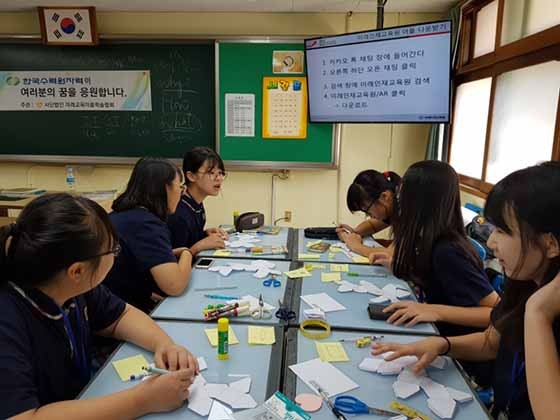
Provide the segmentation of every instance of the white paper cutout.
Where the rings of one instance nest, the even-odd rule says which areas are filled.
[[[393,388],[395,395],[399,398],[406,399],[420,391],[419,385],[400,381],[396,380],[393,384]]]

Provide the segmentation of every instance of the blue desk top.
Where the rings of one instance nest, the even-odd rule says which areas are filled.
[[[262,246],[266,247],[271,246],[277,247],[280,246],[287,246],[288,254],[267,255],[265,256],[252,255],[251,253],[241,252],[237,249],[234,248],[230,249],[232,252],[231,256],[226,258],[256,259],[287,260],[291,260],[291,248],[290,237],[296,232],[291,233],[292,229],[285,227],[281,227],[279,233],[274,235],[272,234],[254,234],[261,240],[254,246]],[[199,257],[204,256],[206,257],[213,256],[215,250],[208,250],[198,253]]]
[[[193,269],[189,285],[187,289],[181,296],[165,298],[154,310],[150,316],[157,319],[178,320],[204,320],[202,311],[209,304],[225,303],[227,301],[205,298],[204,294],[218,294],[237,297],[251,295],[257,298],[262,293],[264,301],[277,308],[279,298],[288,306],[291,301],[291,286],[294,281],[287,279],[285,275],[278,276],[282,286],[276,288],[263,286],[263,279],[254,278],[254,272],[240,271],[234,271],[225,277],[216,272],[211,272],[206,269]],[[272,318],[264,320],[253,320],[250,316],[229,318],[232,323],[258,323],[272,325],[278,325],[281,321],[274,316],[274,309]],[[215,259],[213,266],[222,266],[235,262],[249,265],[250,261],[237,259]],[[290,270],[291,261],[271,261],[276,265],[274,269],[284,272]],[[237,288],[211,291],[197,291],[194,289],[201,288],[228,287],[237,285]]]
[[[294,306],[299,314],[299,321],[306,319],[303,310],[311,308],[305,302],[301,301],[299,311],[296,305],[300,301],[299,296],[324,292],[348,309],[343,311],[330,312],[326,314],[327,322],[334,328],[358,329],[366,331],[423,334],[437,334],[437,331],[432,323],[420,323],[413,327],[394,326],[382,320],[370,320],[367,310],[369,300],[375,296],[365,293],[350,292],[342,293],[337,291],[338,285],[333,282],[325,283],[321,281],[321,273],[330,271],[328,263],[324,263],[327,269],[315,269],[311,272],[312,276],[301,279],[301,291],[298,295],[298,287],[294,291]],[[345,273],[341,273],[341,278],[357,285],[360,280],[365,280],[381,288],[387,284],[392,283],[411,291],[407,283],[395,277],[384,267],[365,265],[349,265],[349,271],[361,274],[385,273],[388,277],[351,277]],[[416,300],[412,291],[409,299]]]
[[[370,355],[370,347],[360,348],[351,343],[343,344],[350,361],[333,363],[332,364],[361,386],[343,395],[351,395],[371,406],[389,409],[389,403],[397,399],[393,392],[392,385],[396,379],[395,375],[385,376],[360,370],[358,366],[362,360]],[[287,396],[293,400],[297,394],[310,392],[309,388],[287,367],[293,364],[310,360],[318,357],[314,340],[308,339],[295,330],[290,330],[287,344],[287,350],[288,358],[285,369],[286,375],[284,390]],[[461,391],[472,393],[465,380],[454,363],[448,361],[444,370],[431,367],[427,369],[427,373],[434,381]],[[471,402],[458,403],[453,420],[467,420],[488,419],[489,415],[475,397]],[[433,419],[439,418],[428,408],[426,394],[422,390],[407,399],[398,401],[418,410]],[[421,336],[405,335],[385,335],[385,341],[405,343],[416,341],[422,338]],[[329,338],[320,341],[332,342],[342,338],[351,338],[360,336],[360,333],[335,331]],[[323,404],[321,410],[312,414],[313,419],[334,420],[332,412]],[[372,415],[367,418],[383,418],[378,416]]]
[[[293,257],[294,261],[302,261],[311,262],[316,261],[325,262],[340,263],[363,264],[367,263],[355,263],[343,253],[340,252],[334,253],[333,258],[329,258],[330,251],[318,254],[320,259],[304,260],[299,258],[299,254],[315,254],[307,250],[307,243],[317,241],[317,239],[310,239],[304,237],[304,229],[299,229],[298,236],[298,243],[297,250],[298,254]],[[363,240],[364,245],[368,246],[373,247],[375,243],[371,237],[365,237]],[[320,241],[327,243],[332,244],[341,241],[327,240],[324,239]]]
[[[250,374],[252,381],[250,393],[259,404],[263,402],[278,389],[280,382],[281,356],[283,339],[281,329],[276,327],[276,344],[272,346],[253,346],[247,344],[247,325],[233,325],[232,328],[241,343],[229,347],[231,359],[223,361],[217,359],[217,351],[215,347],[211,347],[204,332],[204,328],[212,328],[216,325],[187,322],[157,322],[170,335],[175,342],[186,347],[198,357],[204,357],[209,368],[201,373],[208,382],[219,383],[228,383],[240,378],[227,376],[230,375]],[[139,383],[134,381],[122,382],[119,378],[111,362],[142,353],[150,363],[154,359],[151,354],[131,344],[127,343],[121,346],[90,383],[81,395],[80,399],[103,396],[130,388]],[[201,419],[202,417],[191,411],[185,405],[179,409],[170,413],[152,414],[142,418],[148,419]]]

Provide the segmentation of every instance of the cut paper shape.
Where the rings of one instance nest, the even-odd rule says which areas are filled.
[[[219,402],[218,401],[214,401],[209,415],[207,420],[231,420],[233,411]]]
[[[320,309],[321,308],[315,307],[313,308],[304,310],[304,314],[306,318],[313,319],[320,319],[325,320],[326,318],[325,312]]]
[[[359,256],[355,256],[352,258],[353,262],[358,263],[369,263],[369,259],[366,257],[358,255]]]
[[[452,399],[453,399],[458,402],[462,403],[467,402],[473,400],[473,396],[470,394],[450,387],[446,387],[448,392]]]
[[[381,296],[383,293],[382,289],[375,285],[367,281],[363,280],[359,281],[360,286],[365,287],[367,291],[367,293],[378,296]]]
[[[211,383],[207,383],[206,386],[206,390],[210,398],[216,398],[220,395],[228,388],[228,384]]]
[[[197,360],[199,367],[199,369],[201,372],[207,369],[207,364],[204,358],[205,357],[198,357]]]
[[[381,295],[374,298],[371,298],[369,302],[374,303],[384,303],[389,301],[389,297],[388,299],[385,295]]]
[[[255,345],[271,345],[275,343],[275,332],[274,327],[249,326],[248,326],[248,344]]]
[[[304,362],[289,366],[290,369],[311,389],[317,394],[317,390],[309,382],[314,381],[321,386],[330,398],[340,394],[355,389],[360,386],[338,369],[328,362],[323,362],[318,358]]]
[[[212,400],[209,395],[205,386],[206,382],[202,376],[198,375],[195,379],[193,383],[189,388],[189,395],[187,408],[201,416],[208,416],[212,406]]]
[[[349,268],[348,264],[330,264],[330,271],[333,272],[349,272]]]
[[[439,400],[452,399],[450,395],[445,386],[434,381],[428,377],[424,377],[419,385],[429,398]]]
[[[300,407],[300,408],[309,413],[318,411],[321,407],[323,402],[322,398],[316,395],[312,394],[300,394],[296,396],[295,401]]]
[[[316,348],[321,361],[326,362],[342,362],[349,361],[348,356],[341,342],[316,342]]]
[[[362,285],[357,285],[359,286],[354,287],[354,292],[364,294],[368,292],[368,289],[366,287]]]
[[[251,385],[251,378],[252,377],[248,376],[247,377],[231,383],[230,382],[229,387],[234,389],[241,393],[249,393]]]
[[[272,275],[280,276],[282,274],[281,271],[269,269],[270,268],[259,268],[255,274],[254,273],[254,277],[261,279],[269,276]]]
[[[387,298],[393,303],[398,302],[397,293],[397,289],[395,285],[393,284],[388,284],[383,287],[383,289],[382,287],[383,295]]]
[[[400,381],[393,382],[393,390],[395,394],[398,398],[406,399],[420,391],[419,385]]]
[[[226,386],[226,389],[220,394],[214,398],[225,403],[234,409],[242,409],[253,408],[257,406],[256,402],[250,394],[242,393],[233,388]]]
[[[340,282],[341,280],[341,273],[339,272],[322,272],[321,275],[321,281],[324,282]]]
[[[212,347],[217,347],[218,343],[218,335],[217,328],[213,328],[215,329],[205,329],[205,332],[208,339]],[[239,342],[231,326],[229,327],[228,338],[228,343],[229,345],[238,344]]]
[[[214,251],[213,256],[220,257],[226,257],[231,256],[232,252],[229,250],[223,249],[219,249]]]
[[[341,293],[345,293],[353,291],[356,286],[356,285],[352,283],[345,280],[344,280],[340,282],[337,291]]]
[[[320,254],[298,253],[298,259],[301,260],[305,260],[320,259]]]
[[[407,297],[411,295],[411,293],[410,291],[399,288],[397,288],[396,293],[397,298],[403,298]]]
[[[112,364],[116,371],[121,381],[129,381],[132,375],[142,375],[144,372],[142,368],[148,366],[148,362],[143,355],[140,354],[138,355],[122,359],[112,362]]]
[[[285,272],[283,273],[286,275],[290,278],[294,279],[295,278],[310,277],[313,275],[304,268],[303,267],[298,269]]]
[[[451,419],[453,416],[456,407],[456,403],[453,399],[449,398],[437,399],[439,398],[429,398],[427,401],[428,406],[432,412],[433,412],[439,417],[443,419]]]
[[[390,362],[382,360],[377,369],[377,373],[381,374],[382,375],[396,375],[400,373],[401,372],[403,368],[398,364],[393,361],[390,361]]]
[[[447,364],[446,358],[441,356],[437,356],[431,363],[430,366],[440,369],[444,369],[446,366],[446,362]]]
[[[212,266],[208,268],[208,271],[213,272],[217,272],[221,275],[225,277],[229,275],[232,271],[233,270],[232,267],[226,266]]]
[[[307,304],[312,307],[319,307],[322,311],[327,312],[332,312],[337,311],[346,310],[346,308],[334,299],[325,293],[319,293],[317,294],[313,294],[301,296],[301,299]]]
[[[425,372],[419,375],[417,375],[409,369],[404,368],[402,371],[399,375],[397,379],[400,382],[405,382],[411,384],[420,385],[421,382],[425,376]]]
[[[375,373],[383,360],[382,359],[374,358],[364,358],[360,364],[358,366],[359,369],[370,372]]]

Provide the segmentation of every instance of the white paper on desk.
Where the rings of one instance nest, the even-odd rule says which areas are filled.
[[[221,394],[215,397],[216,399],[225,403],[231,407],[235,409],[249,408],[253,408],[257,406],[256,402],[251,395],[242,393],[231,387],[227,387]]]
[[[463,219],[464,224],[465,228],[469,223],[471,223],[474,218],[475,217],[479,214],[465,207],[461,206],[461,211]]]
[[[304,310],[304,315],[309,319],[317,319],[326,320],[326,316],[324,311],[317,307],[312,308]]]
[[[216,398],[224,392],[228,387],[228,385],[226,384],[211,383],[207,383],[206,385],[206,389],[210,398]]]
[[[411,295],[410,291],[398,288],[396,290],[396,295],[398,299],[407,297]]]
[[[187,408],[196,413],[204,417],[208,415],[211,409],[212,405],[212,400],[208,394],[205,386],[206,382],[202,376],[203,375],[198,375],[195,379],[193,383],[189,388],[189,396]]]
[[[338,369],[328,362],[322,362],[320,358],[316,358],[311,360],[294,365],[288,367],[311,389],[316,393],[316,389],[310,383],[310,381],[315,381],[321,386],[330,397],[352,390],[360,386],[352,380]]]
[[[259,268],[265,268],[272,269],[274,268],[276,264],[272,262],[264,260],[256,260],[254,261],[250,264]]]
[[[405,367],[399,375],[397,380],[401,382],[405,382],[411,384],[420,385],[421,382],[426,375],[425,376],[425,371],[422,371],[422,373],[418,375],[417,375],[409,369]]]
[[[241,393],[247,393],[250,391],[251,383],[251,377],[249,376],[229,384],[229,387],[234,389]]]
[[[440,369],[444,369],[446,365],[447,361],[445,357],[441,356],[437,356],[435,360],[430,363],[430,366]]]
[[[354,283],[349,282],[345,280],[344,280],[340,282],[339,281],[337,291],[341,293],[351,292],[354,291],[354,288],[357,287]]]
[[[209,267],[208,270],[212,272],[219,272],[219,274],[223,276],[227,276],[232,272],[232,268],[228,266],[212,266],[214,267]]]
[[[325,312],[330,312],[337,311],[346,310],[346,308],[334,299],[325,293],[319,293],[317,294],[313,294],[301,296],[301,299],[311,307],[318,307]]]
[[[439,417],[443,419],[451,419],[453,416],[456,407],[456,403],[453,399],[449,398],[437,399],[439,398],[429,398],[427,401],[428,407]]]
[[[458,402],[462,403],[470,401],[474,398],[471,394],[449,387],[446,387],[448,392],[453,399]]]
[[[203,371],[207,369],[207,364],[204,358],[205,357],[198,357],[197,360],[199,366],[199,370],[202,371]]]
[[[365,287],[368,293],[373,295],[380,296],[384,293],[383,292],[380,288],[373,284],[367,281],[361,280],[360,285]]]
[[[218,401],[214,401],[209,415],[207,420],[232,420],[233,411],[219,402]]]
[[[420,391],[419,385],[410,383],[404,382],[398,380],[393,383],[393,389],[396,397],[406,399]]]
[[[374,303],[384,303],[389,301],[389,298],[384,295],[383,295],[372,298],[371,298],[369,302]]]
[[[426,377],[421,380],[420,386],[425,393],[426,393],[428,397],[432,399],[439,400],[452,399],[446,387],[434,381],[428,377]]]
[[[360,364],[359,364],[358,368],[362,370],[375,373],[377,370],[379,366],[383,361],[382,359],[374,358],[364,358]]]
[[[281,271],[275,270],[273,270],[269,268],[259,268],[255,274],[254,273],[254,277],[261,279],[266,277],[270,275],[274,275],[279,276],[282,274]]]
[[[398,302],[397,291],[396,286],[393,284],[387,284],[382,288],[383,294],[386,298],[387,298],[393,303]]]

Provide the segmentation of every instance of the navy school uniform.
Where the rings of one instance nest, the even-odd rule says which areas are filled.
[[[189,195],[185,193],[180,201],[174,214],[168,217],[168,225],[171,232],[172,244],[173,248],[184,247],[189,248],[207,236],[205,231],[206,215],[203,203],[198,203]]]
[[[125,308],[125,303],[101,285],[84,294],[69,300],[63,307],[72,332],[68,335],[60,309],[50,297],[35,289],[25,291],[6,283],[0,290],[0,418],[7,418],[54,402],[74,399],[88,382],[90,374],[91,346],[92,333],[110,326],[121,316]]]
[[[151,268],[164,263],[176,263],[177,259],[173,254],[169,230],[166,223],[145,208],[137,208],[121,212],[114,212],[109,214],[110,219],[118,233],[121,252],[115,262],[104,283],[112,292],[127,302],[146,312],[153,310],[154,303],[151,298],[152,292],[161,295],[165,295],[159,288],[150,272]]]

